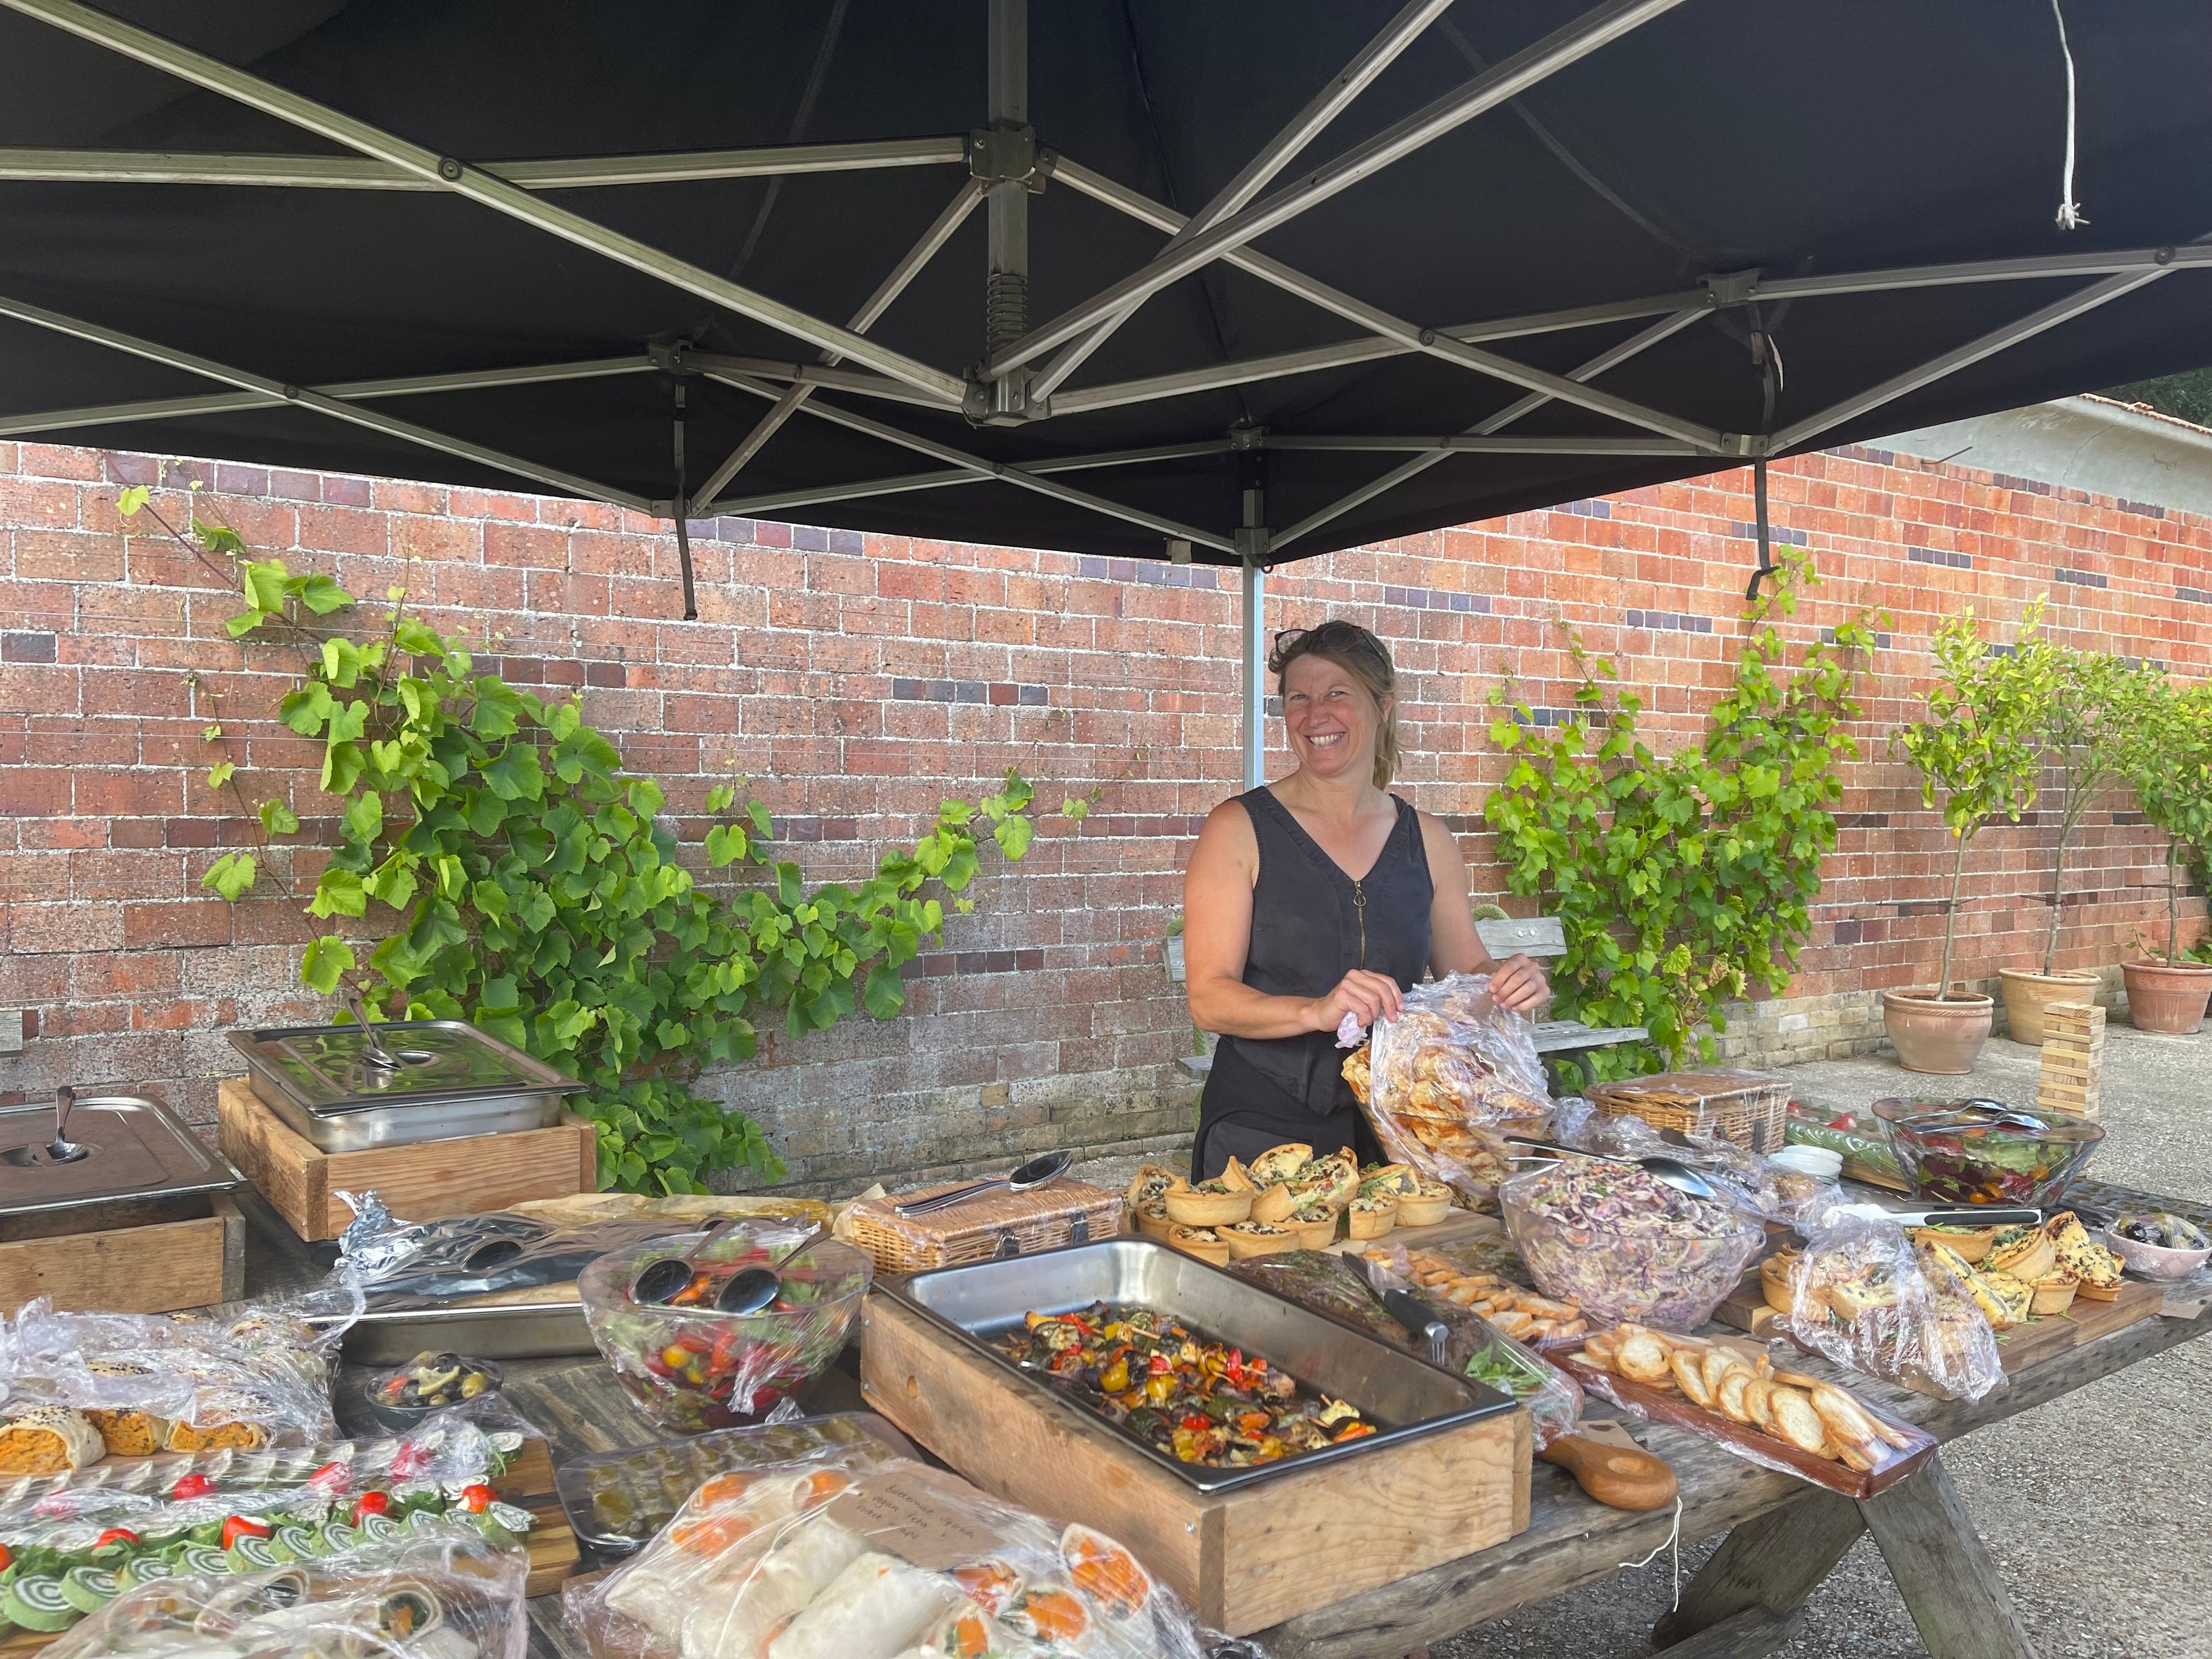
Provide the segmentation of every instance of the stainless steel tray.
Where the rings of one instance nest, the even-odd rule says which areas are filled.
[[[1208,1339],[1232,1343],[1323,1393],[1357,1405],[1384,1426],[1375,1435],[1251,1468],[1218,1469],[1185,1464],[1073,1402],[1100,1431],[1131,1446],[1200,1492],[1224,1491],[1518,1408],[1509,1397],[1447,1372],[1148,1237],[1122,1237],[1028,1256],[933,1270],[878,1286],[1033,1390],[1073,1401],[1040,1374],[1019,1367],[992,1345],[1030,1311],[1066,1312],[1100,1301],[1144,1307],[1173,1317]]]
[[[401,1063],[387,1068],[368,1060],[363,1029],[352,1024],[233,1031],[229,1039],[245,1058],[255,1096],[319,1149],[333,1152],[547,1127],[558,1123],[565,1096],[583,1087],[578,1081],[461,1020],[394,1021],[374,1027],[376,1037]]]
[[[165,1211],[204,1212],[206,1196],[241,1188],[246,1180],[222,1154],[201,1140],[161,1103],[143,1097],[116,1093],[78,1095],[68,1121],[68,1139],[88,1150],[82,1158],[56,1164],[46,1153],[55,1130],[54,1109],[45,1102],[0,1107],[0,1230],[12,1237],[36,1236],[49,1223],[68,1222],[74,1231],[158,1219]]]
[[[367,1312],[347,1330],[343,1341],[343,1357],[347,1362],[366,1365],[402,1364],[426,1350],[459,1352],[489,1360],[592,1355],[597,1353],[580,1301],[496,1304]]]

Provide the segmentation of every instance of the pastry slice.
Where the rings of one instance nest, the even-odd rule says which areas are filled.
[[[1395,1227],[1399,1203],[1393,1196],[1355,1197],[1348,1206],[1349,1237],[1354,1240],[1375,1239],[1387,1235]]]
[[[1288,1143],[1268,1149],[1255,1158],[1246,1170],[1254,1185],[1264,1188],[1291,1181],[1313,1158],[1313,1148],[1305,1143]]]
[[[1249,1220],[1216,1230],[1227,1243],[1232,1258],[1243,1259],[1297,1249],[1298,1241],[1295,1230],[1288,1224]]]

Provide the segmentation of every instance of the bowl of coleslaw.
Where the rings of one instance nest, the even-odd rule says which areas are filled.
[[[1705,1322],[1739,1282],[1764,1247],[1765,1224],[1757,1218],[1679,1192],[1636,1165],[1595,1159],[1564,1159],[1517,1173],[1503,1185],[1498,1196],[1505,1225],[1538,1288],[1547,1296],[1572,1303],[1595,1320],[1638,1322],[1684,1331]]]

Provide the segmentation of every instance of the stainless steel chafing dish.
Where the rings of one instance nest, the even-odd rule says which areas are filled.
[[[120,1092],[82,1092],[64,1088],[53,1107],[40,1103],[0,1107],[0,1238],[32,1238],[187,1218],[205,1214],[208,1197],[242,1188],[246,1180],[225,1158],[200,1139],[160,1101]]]
[[[234,1031],[229,1038],[246,1059],[254,1094],[281,1118],[319,1148],[334,1152],[419,1141],[547,1127],[559,1122],[564,1097],[583,1085],[462,1020],[424,1020]]]
[[[1375,1435],[1255,1467],[1222,1469],[1186,1464],[1098,1417],[1097,1431],[1138,1449],[1200,1492],[1219,1492],[1517,1408],[1512,1401],[1148,1237],[1122,1237],[1036,1255],[927,1271],[904,1280],[878,1282],[878,1291],[900,1301],[1030,1388],[1049,1395],[1060,1393],[1042,1374],[1015,1365],[994,1343],[1030,1311],[1065,1312],[1099,1301],[1144,1307],[1172,1317],[1205,1336],[1261,1355],[1310,1387],[1356,1405],[1385,1426]]]

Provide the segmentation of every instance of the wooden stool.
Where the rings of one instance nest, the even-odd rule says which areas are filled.
[[[2045,1012],[2045,1041],[2042,1048],[2038,1101],[2044,1109],[2094,1119],[2099,1116],[2100,1079],[2106,1015],[2104,1008],[2083,1001],[2049,1004]]]

